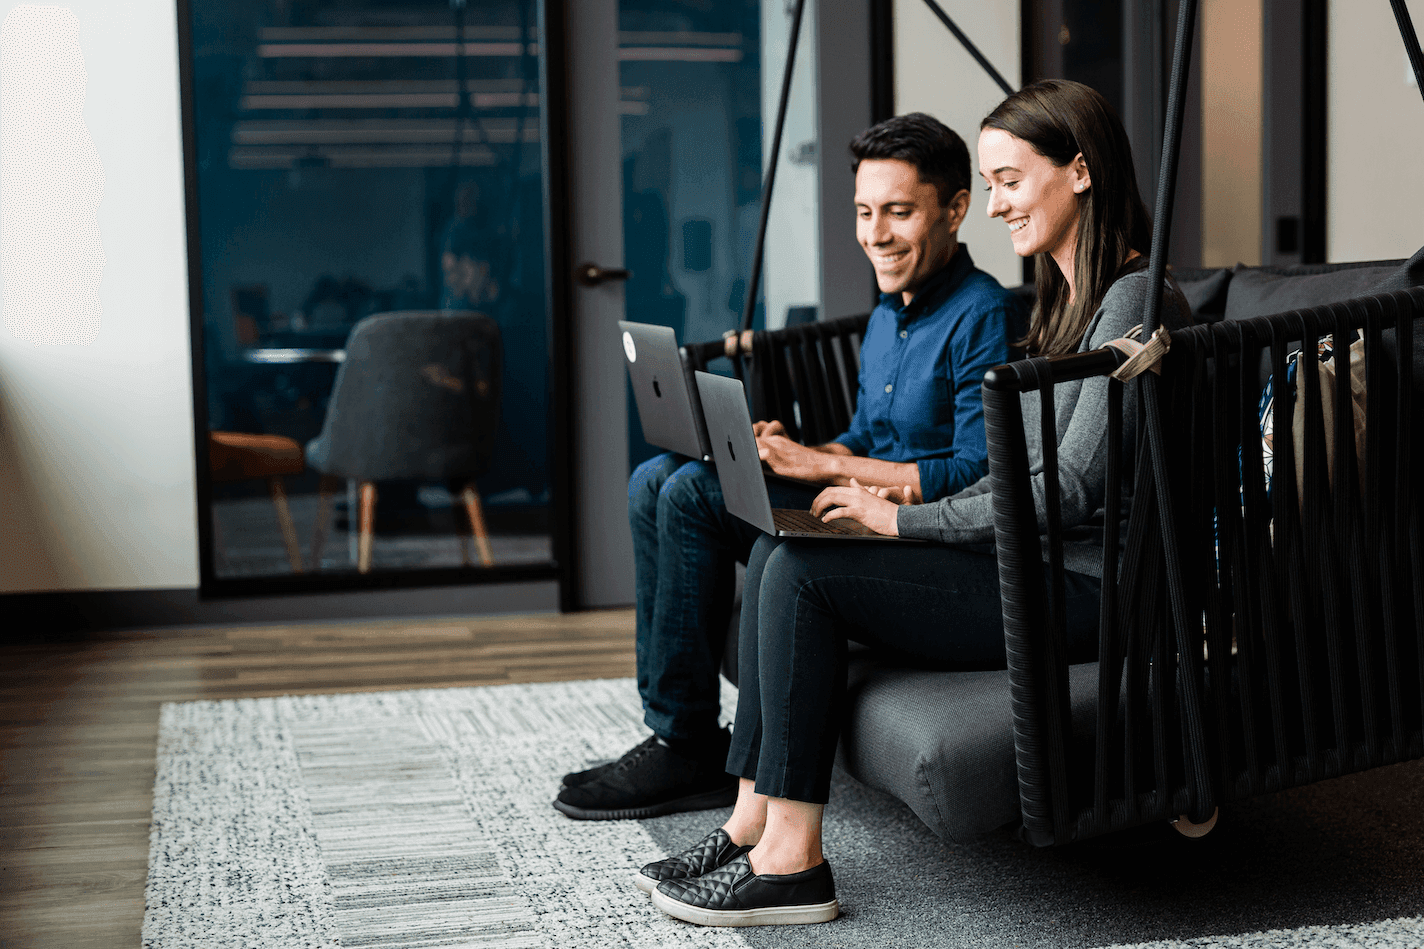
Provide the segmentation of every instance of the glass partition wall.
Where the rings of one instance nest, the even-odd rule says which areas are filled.
[[[739,323],[756,231],[767,125],[774,114],[792,6],[759,1],[599,0],[617,29],[564,36],[568,7],[550,0],[248,0],[214,5],[180,0],[195,336],[203,590],[219,594],[559,576],[569,568],[573,508],[607,510],[612,529],[626,529],[620,499],[572,482],[571,338],[586,288],[574,285],[570,221],[591,215],[589,195],[569,194],[570,163],[593,161],[565,146],[573,122],[618,145],[617,165],[598,172],[604,200],[617,193],[627,283],[615,296],[620,317],[674,327],[682,341],[713,340]],[[790,309],[814,319],[817,283],[814,28],[804,33],[773,228],[787,231],[768,260],[756,325],[782,325]],[[606,96],[566,86],[569,56],[606,63],[619,77]],[[650,452],[629,399],[627,452],[612,455],[606,483],[617,484]],[[578,371],[617,374],[598,390],[623,416],[623,369],[614,362]],[[578,542],[585,557],[601,555],[595,536]],[[614,437],[606,431],[579,431],[583,441]]]
[[[185,3],[189,67],[190,226],[197,229],[194,280],[201,288],[201,369],[206,413],[204,589],[253,587],[250,581],[302,577],[302,585],[385,583],[398,576],[459,580],[480,576],[554,575],[550,274],[547,267],[541,59],[535,0],[485,0],[468,6],[448,0],[241,0],[222,4]]]

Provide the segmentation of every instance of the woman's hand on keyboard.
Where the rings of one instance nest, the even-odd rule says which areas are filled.
[[[915,498],[915,494],[911,485],[899,486],[888,486],[862,485],[863,489],[879,497],[900,505],[919,503]],[[852,478],[852,483],[857,483]]]
[[[812,503],[811,511],[824,522],[829,523],[838,519],[852,519],[877,533],[889,536],[898,536],[897,503],[879,496],[875,490],[861,485],[852,478],[850,486],[834,486],[823,490]]]

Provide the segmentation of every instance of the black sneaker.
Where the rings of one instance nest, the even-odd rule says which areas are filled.
[[[839,908],[830,867],[827,861],[805,871],[783,875],[758,875],[752,870],[748,856],[742,853],[722,867],[698,877],[661,882],[651,896],[654,905],[667,914],[698,925],[716,926],[787,925],[825,922],[838,917]]]
[[[620,758],[603,762],[588,769],[563,775],[562,783],[563,787],[576,787],[604,774],[629,756],[639,755],[648,745],[656,743],[659,739],[655,733],[625,754]]]
[[[723,828],[719,828],[693,846],[679,854],[645,865],[635,876],[635,884],[645,892],[651,894],[661,882],[668,880],[694,878],[721,867],[736,857],[750,850],[751,845],[736,845]]]
[[[675,751],[656,735],[631,751],[605,770],[574,786],[561,789],[554,804],[555,808],[572,818],[589,820],[640,819],[680,812],[730,806],[736,802],[738,780],[725,772],[725,761],[729,740],[728,732],[720,731],[704,753],[692,758]]]

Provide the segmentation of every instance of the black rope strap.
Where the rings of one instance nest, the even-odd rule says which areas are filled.
[[[1007,97],[1015,91],[977,47],[940,6],[935,0],[924,0],[925,4],[941,21],[976,61],[998,85]]]
[[[1391,4],[1416,80],[1416,85],[1424,96],[1424,58],[1411,16],[1404,0],[1391,0]]]
[[[1182,567],[1172,508],[1166,494],[1169,484],[1157,377],[1148,374],[1142,384],[1148,436],[1167,571],[1169,598],[1183,672],[1180,683],[1182,724],[1190,802],[1190,817],[1198,822],[1209,818],[1213,806],[1197,662],[1191,662],[1194,644],[1199,655],[1199,640],[1191,635],[1192,624],[1182,577]],[[1142,336],[1149,337],[1159,329],[1170,228],[1185,102],[1185,90],[1196,16],[1197,0],[1182,0],[1169,89],[1167,122],[1148,271],[1150,289]]]

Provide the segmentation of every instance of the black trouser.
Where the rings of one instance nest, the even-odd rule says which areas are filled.
[[[755,780],[757,793],[812,803],[827,802],[834,755],[843,719],[848,639],[887,651],[920,663],[951,668],[1004,669],[1006,662],[997,560],[991,553],[943,545],[817,540],[783,541],[764,535],[754,547],[748,564],[739,637],[739,701],[727,769],[731,774]],[[1095,651],[1100,582],[1094,577],[1066,572],[1069,655],[1078,660],[1091,658]]]

